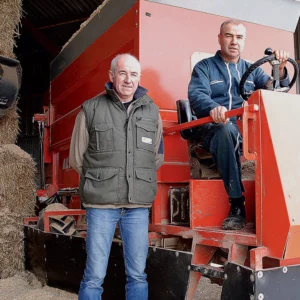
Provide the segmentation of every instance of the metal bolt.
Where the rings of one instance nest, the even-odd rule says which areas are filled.
[[[258,300],[263,300],[264,298],[264,294],[260,293],[258,296]]]
[[[254,282],[255,281],[255,277],[252,273],[250,276],[251,283],[252,282]]]
[[[283,273],[287,273],[288,269],[287,267],[283,267],[283,271],[282,269]]]
[[[228,275],[226,273],[224,276],[225,281],[228,277]]]
[[[260,271],[258,273],[258,278],[262,278],[263,277],[263,273],[264,272]]]

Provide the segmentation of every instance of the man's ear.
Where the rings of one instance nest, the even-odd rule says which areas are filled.
[[[111,82],[113,82],[113,80],[114,76],[112,71],[110,69],[109,71],[109,77]]]
[[[220,42],[221,34],[218,34],[218,42],[220,45]]]

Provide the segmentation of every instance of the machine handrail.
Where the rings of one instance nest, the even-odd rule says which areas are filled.
[[[168,128],[164,128],[164,130],[163,134],[166,135],[181,131],[187,129],[192,128],[209,123],[213,122],[212,116],[208,116],[208,117],[201,118],[196,120],[176,125]],[[226,118],[230,118],[236,116],[242,116],[244,112],[245,108],[245,106],[240,108],[225,112],[225,116]],[[248,108],[248,111],[258,111],[258,105],[254,104],[250,105],[245,104]]]

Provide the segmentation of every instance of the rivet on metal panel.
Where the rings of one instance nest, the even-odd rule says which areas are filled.
[[[225,281],[228,277],[228,275],[226,273],[224,276]]]
[[[258,296],[258,300],[263,300],[264,298],[264,294],[260,293]]]
[[[136,28],[138,27],[138,23],[135,24]]]
[[[288,272],[288,268],[287,267],[283,267],[283,273],[287,273]]]
[[[255,281],[255,277],[252,273],[250,276],[250,281],[253,282]]]
[[[156,252],[156,248],[154,246],[153,251],[154,252]]]
[[[136,14],[138,14],[138,10],[136,10]]]
[[[179,252],[177,250],[175,253],[176,258],[177,257],[179,256]]]
[[[240,268],[241,267],[237,266],[237,272],[240,272]]]
[[[264,272],[260,271],[258,273],[258,278],[262,278],[263,277],[263,273]]]

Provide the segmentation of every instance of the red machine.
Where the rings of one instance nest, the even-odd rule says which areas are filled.
[[[213,53],[218,49],[217,36],[220,24],[227,18],[182,7],[178,4],[170,5],[168,1],[123,1],[111,0],[102,9],[54,60],[51,67],[51,106],[45,110],[46,120],[44,131],[45,188],[37,192],[39,197],[50,197],[57,194],[68,207],[69,211],[48,212],[44,213],[45,231],[40,231],[31,224],[33,219],[26,220],[27,268],[51,285],[77,289],[82,276],[85,258],[83,237],[57,235],[49,232],[49,217],[55,215],[85,215],[80,205],[80,198],[76,191],[80,177],[68,166],[69,145],[75,118],[82,102],[104,91],[111,60],[118,53],[132,53],[138,57],[142,66],[142,77],[141,84],[149,90],[149,94],[160,108],[164,126],[165,161],[158,173],[158,193],[152,208],[149,230],[149,258],[147,264],[147,271],[149,283],[149,299],[193,299],[201,274],[223,284],[222,299],[273,299],[299,299],[300,287],[300,173],[298,112],[300,108],[300,99],[298,95],[280,93],[269,91],[257,91],[249,99],[248,104],[242,108],[229,112],[228,116],[240,116],[243,135],[243,151],[245,159],[255,161],[255,180],[245,180],[247,220],[256,226],[240,231],[223,231],[220,226],[229,209],[228,199],[221,180],[191,180],[187,143],[180,135],[180,131],[209,122],[211,117],[179,125],[177,119],[176,100],[186,98],[194,57]],[[244,55],[254,61],[261,56],[266,45],[294,52],[293,34],[288,31],[246,22],[248,43]],[[123,299],[124,270],[120,258],[121,252],[118,240],[113,246],[105,285],[103,299]],[[121,291],[116,291],[115,280],[121,280]]]

